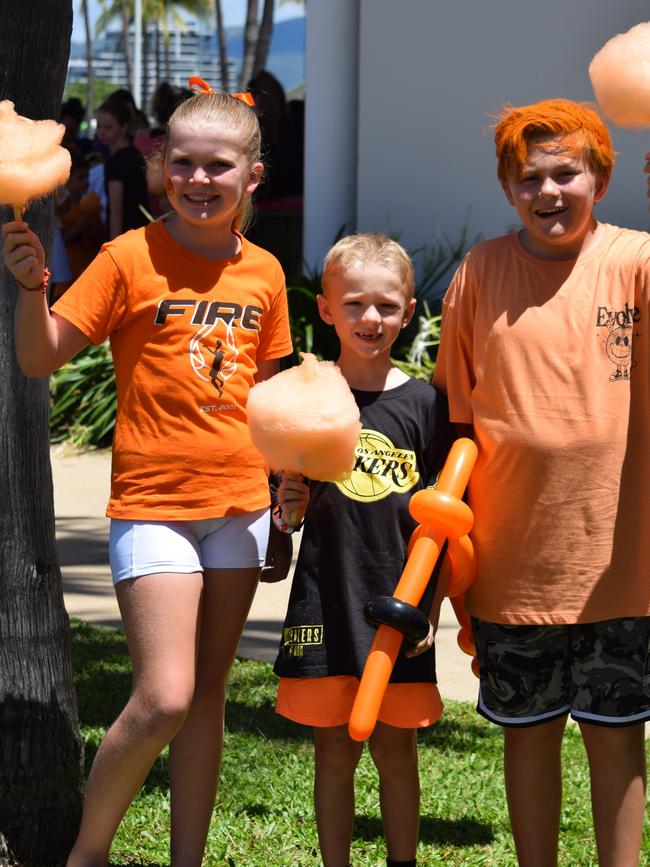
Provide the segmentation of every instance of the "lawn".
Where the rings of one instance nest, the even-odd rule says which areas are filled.
[[[274,715],[275,678],[268,664],[237,659],[233,669],[226,712],[226,740],[218,804],[212,824],[205,861],[206,867],[318,867],[320,863],[311,803],[312,751],[310,730]],[[467,703],[448,702],[441,722],[423,733],[419,741],[422,788],[421,846],[417,857],[421,865],[491,865],[505,867],[516,864],[509,832],[501,772],[501,737],[498,729],[485,723]],[[86,745],[87,771],[101,737],[128,697],[131,672],[123,633],[73,620],[73,647],[80,722]],[[169,806],[165,755],[155,764],[139,796],[130,809],[114,841],[111,866],[168,865]],[[566,867],[586,867],[597,864],[592,837],[585,755],[578,733],[572,726],[566,736],[564,755],[566,774],[560,864]],[[352,860],[355,867],[386,865],[375,772],[366,752],[357,773],[357,804]],[[641,863],[650,863],[650,835],[646,834]]]

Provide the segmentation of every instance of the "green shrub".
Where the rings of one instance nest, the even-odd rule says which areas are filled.
[[[422,311],[417,317],[417,324],[418,328],[404,357],[393,359],[394,363],[408,375],[427,381],[431,381],[440,338],[441,314],[432,315],[428,304],[425,300],[422,305]]]
[[[66,442],[78,448],[97,448],[109,446],[112,439],[117,404],[115,380],[111,353],[108,341],[96,346],[90,346],[53,374],[50,380],[50,390],[52,401],[50,425],[52,443]]]

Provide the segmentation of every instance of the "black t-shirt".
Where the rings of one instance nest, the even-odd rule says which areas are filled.
[[[145,165],[142,155],[134,146],[129,145],[112,153],[105,164],[105,181],[108,198],[108,183],[112,180],[122,181],[123,187],[123,208],[121,232],[147,225],[148,221],[138,206],[142,205],[148,209],[148,191],[146,182]],[[110,225],[110,197],[106,222]]]
[[[383,392],[352,391],[361,413],[362,430],[359,438],[355,468],[349,480],[343,483],[311,482],[309,503],[280,648],[274,670],[281,677],[361,676],[376,630],[363,619],[363,606],[375,595],[391,595],[403,571],[408,541],[416,524],[407,510],[411,494],[433,483],[453,440],[445,397],[430,385],[411,378],[404,384]],[[411,660],[399,655],[390,681],[394,682],[435,682],[435,657],[433,649]],[[433,579],[419,606],[428,613],[434,587]]]

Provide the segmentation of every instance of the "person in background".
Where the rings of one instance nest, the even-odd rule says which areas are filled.
[[[85,109],[79,98],[71,97],[62,104],[61,111],[61,121],[65,127],[65,133],[61,145],[72,152],[76,152],[85,156],[92,150],[92,143],[88,138],[80,136],[80,129],[85,117]]]
[[[269,173],[255,198],[262,207],[277,207],[276,199],[290,199],[302,196],[302,166],[301,137],[299,132],[295,127],[287,103],[285,92],[279,80],[267,70],[261,70],[249,81],[248,86],[255,100],[255,110],[261,126],[264,152],[269,164]]]
[[[88,191],[89,177],[89,166],[86,160],[78,154],[73,153],[70,177],[55,206],[55,211],[65,245],[72,274],[72,280],[76,280],[96,256],[105,238],[105,226],[101,217],[101,203],[97,194]],[[58,292],[56,297],[63,293]]]
[[[126,231],[146,225],[148,219],[142,208],[147,209],[148,199],[144,161],[138,150],[129,142],[128,133],[130,118],[128,110],[121,101],[113,100],[104,103],[97,112],[97,137],[108,149],[110,154],[104,166],[105,185],[107,198],[107,237],[112,239]]]

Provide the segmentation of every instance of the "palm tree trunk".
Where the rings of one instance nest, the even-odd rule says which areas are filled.
[[[221,0],[215,0],[216,28],[220,65],[221,90],[225,92],[229,92],[229,75],[226,34],[224,26]]]
[[[127,87],[132,93],[133,90],[133,76],[131,50],[129,39],[129,31],[130,17],[127,0],[120,0],[121,16],[122,20],[123,42],[124,53],[126,69]]]
[[[83,0],[82,5],[82,11],[84,19],[87,71],[86,102],[86,118],[89,125],[94,113],[94,97],[93,74],[93,49],[88,6],[88,0]]]
[[[150,32],[149,24],[145,19],[143,23],[142,70],[142,106],[138,107],[143,108],[149,104],[149,68],[150,46],[149,36]],[[157,47],[157,43],[155,43],[155,51]],[[156,39],[159,37],[156,32]],[[156,58],[156,64],[159,62]],[[159,26],[156,24],[156,28]]]
[[[244,46],[242,66],[240,78],[240,84],[241,88],[245,88],[253,73],[255,54],[259,30],[258,18],[259,0],[247,0],[247,12],[244,30]]]
[[[273,22],[274,0],[265,0],[264,4],[261,24],[258,37],[253,68],[253,75],[266,67],[273,30]]]
[[[156,87],[160,84],[161,78],[161,71],[160,62],[161,58],[160,45],[160,27],[158,23],[156,23],[154,44],[155,58],[155,83]]]
[[[49,459],[49,399],[47,378],[26,379],[18,369],[13,343],[13,324],[18,288],[5,269],[0,274],[0,464],[0,732],[0,850],[3,863],[10,863],[10,850],[19,862],[44,866],[64,862],[76,836],[81,812],[81,744],[71,666],[69,622],[64,603],[55,540],[51,466]],[[4,52],[0,72],[0,95],[12,98],[19,113],[35,119],[58,117],[66,74],[72,24],[72,0],[32,0],[28,3],[0,0],[0,42]],[[27,215],[31,227],[42,238],[48,252],[52,243],[53,213],[51,200],[30,206]],[[4,208],[0,220],[10,217]]]
[[[164,39],[164,48],[165,70],[166,80],[171,82],[171,64],[170,60],[171,48],[170,41],[171,43],[171,37],[168,31],[165,41]]]

